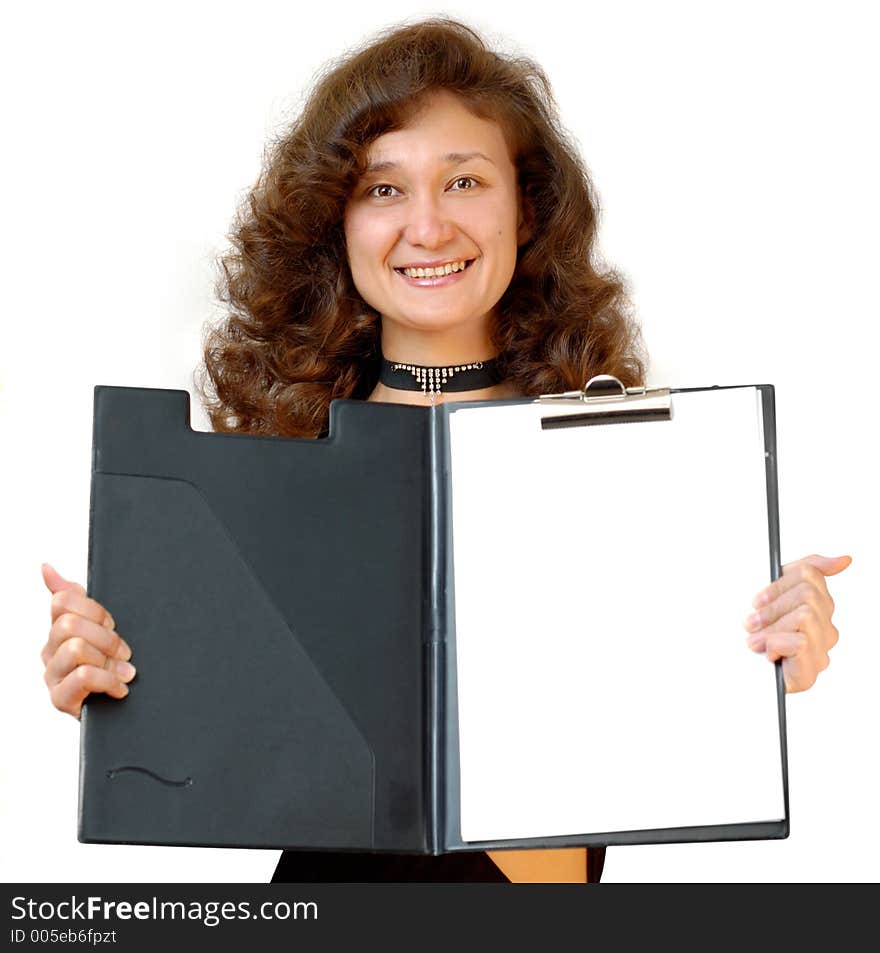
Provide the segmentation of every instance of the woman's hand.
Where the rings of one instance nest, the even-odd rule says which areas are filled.
[[[43,581],[51,593],[51,625],[48,640],[41,653],[41,658],[45,666],[44,679],[49,689],[51,701],[56,708],[79,719],[83,701],[90,692],[103,692],[115,698],[123,698],[129,691],[126,683],[134,677],[135,669],[130,663],[131,649],[115,631],[115,623],[111,615],[102,605],[86,596],[84,588],[77,583],[66,580],[48,564],[42,564]]]
[[[851,564],[851,556],[827,557],[812,555],[783,566],[783,575],[755,597],[753,604],[756,610],[744,623],[749,632],[748,643],[755,652],[765,652],[771,662],[781,658],[786,692],[793,693],[809,689],[829,663],[828,651],[838,642],[839,634],[831,619],[835,606],[826,586],[825,577],[838,574]]]

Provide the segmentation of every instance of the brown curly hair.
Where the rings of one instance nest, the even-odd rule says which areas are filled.
[[[498,121],[507,137],[531,227],[531,238],[519,248],[514,276],[498,304],[493,336],[505,380],[526,396],[582,387],[593,374],[612,373],[629,387],[643,382],[645,365],[639,329],[631,314],[623,280],[596,256],[597,203],[587,169],[558,121],[551,87],[543,70],[530,59],[494,53],[474,30],[450,18],[436,17],[390,30],[329,66],[318,80],[303,109],[286,134],[269,147],[261,175],[237,214],[230,237],[232,249],[220,258],[219,298],[230,309],[227,319],[208,333],[198,385],[214,430],[290,436],[316,436],[326,433],[331,400],[368,397],[379,378],[380,316],[357,294],[348,267],[343,227],[344,209],[364,166],[367,147],[380,135],[403,127],[429,92],[451,90],[476,115]]]

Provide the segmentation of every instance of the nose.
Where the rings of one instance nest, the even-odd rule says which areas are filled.
[[[409,244],[430,248],[438,248],[447,243],[454,237],[455,227],[443,210],[440,204],[433,195],[423,193],[422,197],[414,196],[411,202],[407,203],[408,216],[404,231],[404,238]]]

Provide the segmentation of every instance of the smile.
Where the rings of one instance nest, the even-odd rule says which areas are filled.
[[[435,287],[454,283],[462,279],[465,272],[473,263],[477,259],[462,259],[435,266],[424,267],[414,266],[393,269],[399,275],[409,284],[422,287]]]

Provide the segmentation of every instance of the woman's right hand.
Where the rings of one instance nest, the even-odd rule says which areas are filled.
[[[47,642],[40,655],[45,667],[44,677],[53,706],[79,719],[84,699],[92,692],[102,692],[116,698],[124,698],[128,693],[127,683],[135,676],[135,667],[130,663],[131,649],[115,630],[114,618],[101,604],[88,597],[80,584],[64,579],[51,565],[43,564],[42,571],[44,583],[51,593],[51,626]]]

